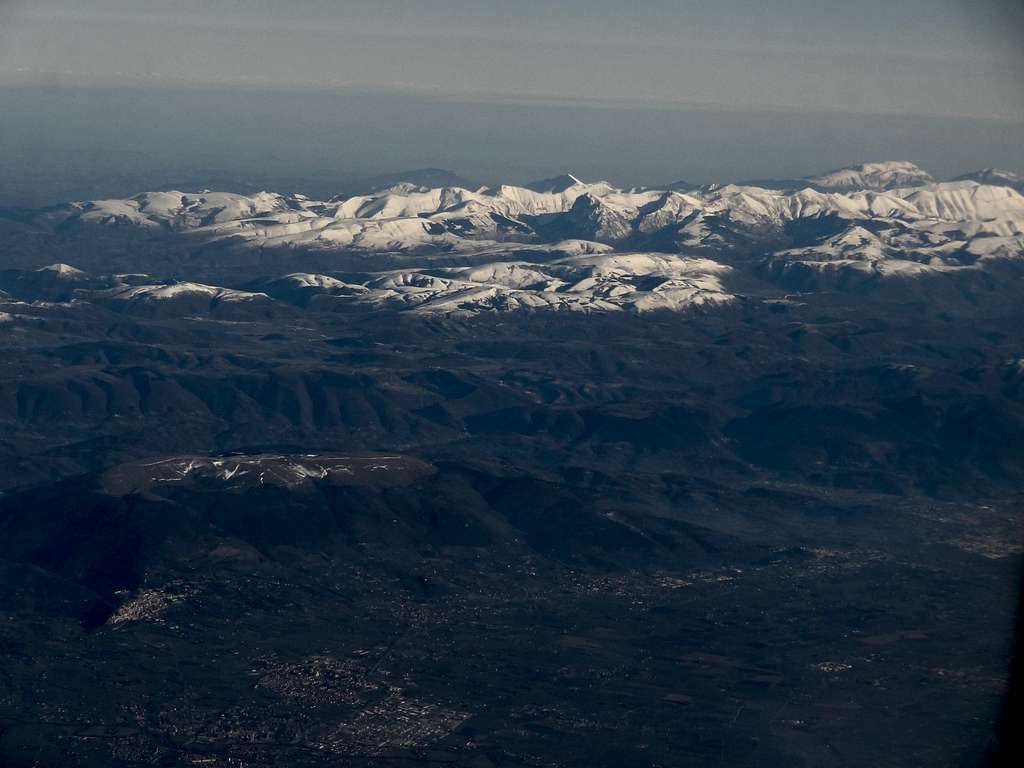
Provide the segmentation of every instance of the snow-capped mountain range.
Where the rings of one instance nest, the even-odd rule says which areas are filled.
[[[726,303],[732,298],[722,278],[738,268],[776,279],[813,276],[909,277],[963,270],[983,270],[993,263],[1024,259],[1024,199],[1021,176],[989,169],[941,183],[910,162],[886,162],[847,168],[791,183],[623,190],[604,182],[585,182],[569,174],[522,186],[428,188],[404,181],[371,194],[320,201],[297,194],[154,191],[126,199],[76,202],[32,213],[29,225],[72,236],[99,230],[129,232],[137,238],[266,251],[364,254],[366,267],[358,277],[300,272],[272,281],[251,295],[299,298],[300,302],[325,301],[440,312],[526,308],[676,310],[692,305]],[[218,302],[247,299],[246,293],[196,284],[130,285],[110,290],[109,300],[129,303],[203,294]],[[373,254],[389,254],[391,268],[387,269]],[[455,256],[466,266],[449,266]]]

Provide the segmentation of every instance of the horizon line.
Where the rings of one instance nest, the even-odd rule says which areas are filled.
[[[975,113],[906,111],[890,109],[857,109],[817,105],[707,102],[696,100],[662,98],[594,97],[548,93],[493,92],[475,89],[454,90],[403,83],[381,83],[342,81],[284,81],[259,78],[183,78],[117,73],[113,75],[76,72],[0,68],[0,88],[23,89],[137,89],[155,91],[199,91],[238,90],[249,92],[293,92],[403,96],[432,101],[476,105],[655,111],[755,114],[789,114],[941,119],[982,122],[1024,126],[1024,113],[993,113],[980,115]]]

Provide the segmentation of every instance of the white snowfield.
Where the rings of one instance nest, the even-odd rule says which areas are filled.
[[[680,310],[703,305],[715,306],[731,303],[736,297],[725,289],[721,281],[733,268],[708,259],[660,253],[612,253],[598,244],[566,243],[560,257],[542,262],[496,261],[464,267],[436,267],[367,273],[349,282],[327,274],[294,273],[262,282],[263,291],[246,291],[192,282],[153,282],[145,275],[116,275],[102,279],[60,264],[42,268],[35,274],[74,275],[85,282],[74,292],[78,300],[92,301],[129,313],[169,312],[188,316],[267,309],[274,299],[302,305],[302,299],[344,303],[355,309],[467,315],[503,310],[547,309],[586,312]],[[14,321],[14,317],[0,311],[0,323]]]
[[[819,176],[807,178],[807,181],[817,187],[833,190],[883,190],[903,187],[924,185],[934,183],[933,177],[925,171],[912,163],[904,161],[891,161],[878,163],[869,163],[859,166],[839,169]]]
[[[77,296],[132,314],[148,314],[155,311],[169,311],[176,315],[188,316],[237,311],[245,312],[272,304],[272,298],[264,293],[253,292],[191,282],[158,283],[136,282],[152,278],[139,274],[130,285],[123,282],[125,276],[111,277],[112,287],[79,290]]]
[[[116,301],[129,302],[152,300],[167,300],[186,297],[212,301],[254,301],[270,299],[266,294],[238,290],[190,282],[181,282],[173,284],[137,285],[119,287],[104,293],[105,296]]]
[[[984,269],[992,262],[1024,258],[1024,196],[1016,189],[1020,176],[990,169],[941,183],[910,162],[887,162],[842,169],[779,189],[733,184],[690,190],[620,190],[605,182],[586,183],[569,174],[524,187],[506,185],[472,190],[456,187],[430,189],[402,183],[373,194],[317,202],[301,195],[157,192],[126,199],[68,204],[39,214],[47,221],[73,230],[76,224],[130,227],[162,237],[186,237],[248,248],[286,247],[324,252],[408,254],[423,259],[459,257],[474,267],[397,270],[354,283],[342,277],[292,274],[276,282],[276,288],[345,298],[359,303],[427,311],[474,311],[536,307],[593,310],[645,310],[727,302],[731,298],[719,280],[729,269],[717,261],[765,263],[783,271],[797,265],[825,274],[843,270],[907,277],[965,269]],[[120,294],[123,300],[168,298],[186,292],[223,291],[211,300],[244,301],[260,295],[181,283],[174,286],[133,286]]]
[[[694,259],[664,254],[629,253],[594,256],[571,257],[541,264],[522,262],[499,262],[470,267],[387,272],[366,283],[366,292],[356,300],[379,307],[451,314],[471,314],[489,310],[550,309],[577,311],[629,311],[642,312],[660,309],[676,311],[703,304],[725,304],[736,298],[724,289],[720,278],[731,268],[707,259]]]
[[[267,298],[266,294],[247,292],[190,282],[181,282],[167,285],[149,285],[131,286],[114,291],[110,295],[115,298],[128,301],[144,297],[163,299],[173,298],[184,295],[191,295],[200,296],[204,298],[228,300],[251,300],[261,298]]]

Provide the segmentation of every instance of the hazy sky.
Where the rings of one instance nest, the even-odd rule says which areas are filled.
[[[555,99],[661,101],[740,108],[781,108],[1011,117],[1024,120],[1024,3],[1014,0],[637,0],[287,0],[2,0],[4,33],[0,45],[0,77],[111,83],[135,79],[153,83],[288,85],[398,89],[496,99],[549,97]]]
[[[660,183],[682,178],[700,182],[802,175],[869,160],[910,159],[943,176],[992,165],[1024,169],[1024,0],[507,0],[0,0],[0,204],[54,201],[72,196],[126,194],[164,184],[211,184],[324,189],[348,176],[441,165],[483,182],[521,181],[566,170],[623,183]]]

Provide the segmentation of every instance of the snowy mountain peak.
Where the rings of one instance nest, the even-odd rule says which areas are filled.
[[[567,172],[554,177],[534,181],[525,185],[525,188],[539,193],[556,194],[564,192],[576,186],[586,186],[586,184],[573,174]]]
[[[689,273],[693,258],[741,266],[757,263],[780,280],[809,280],[808,275],[908,275],[982,269],[1009,262],[1024,263],[1024,197],[1009,184],[1014,175],[992,170],[980,171],[963,180],[939,183],[911,162],[868,163],[785,185],[732,184],[685,190],[619,189],[605,182],[587,183],[568,173],[524,187],[508,185],[474,190],[448,186],[428,188],[399,184],[380,192],[321,201],[266,192],[248,196],[222,192],[152,192],[125,199],[73,203],[36,212],[32,223],[67,238],[90,238],[98,225],[134,238],[149,237],[162,248],[222,248],[232,253],[252,249],[312,254],[308,270],[243,287],[260,293],[228,293],[200,284],[154,285],[124,278],[105,300],[141,309],[158,303],[221,314],[279,299],[300,306],[351,305],[461,312],[523,307],[610,309],[681,308],[730,291],[707,281],[697,292]],[[38,297],[83,288],[84,278],[61,277],[62,290],[51,277],[18,280],[17,288]],[[346,260],[353,272],[332,272],[334,254]],[[672,254],[683,261],[652,261],[654,254]],[[73,275],[72,267],[54,266],[57,275]]]
[[[983,185],[1004,186],[1012,188],[1024,194],[1024,175],[1001,169],[987,168],[957,176],[953,181],[972,181]]]
[[[881,191],[929,184],[935,181],[930,174],[911,162],[905,161],[885,161],[841,168],[819,176],[805,178],[805,181],[817,188],[836,191],[869,190]]]
[[[73,278],[86,275],[85,272],[65,263],[56,263],[40,268],[37,272],[48,273],[63,278]]]

